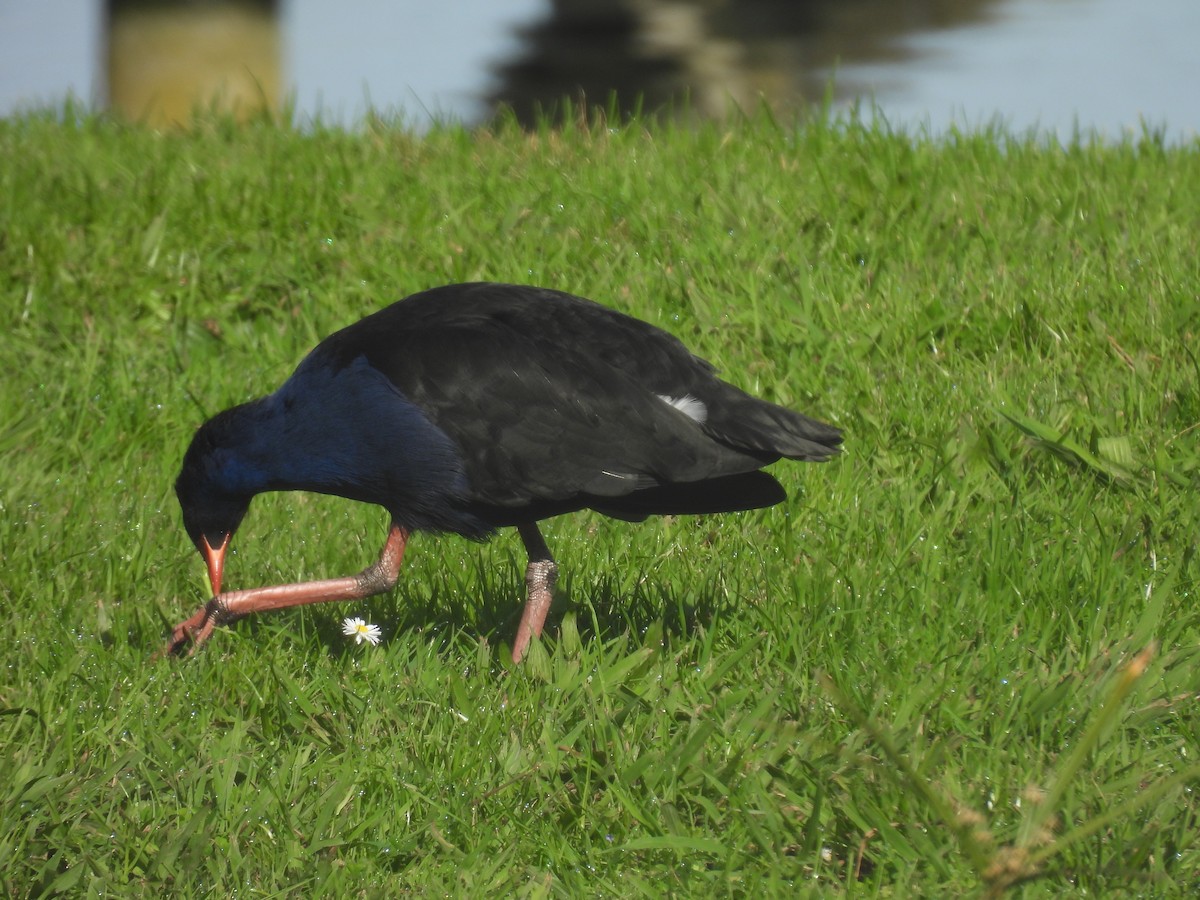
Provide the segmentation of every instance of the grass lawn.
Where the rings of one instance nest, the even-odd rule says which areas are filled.
[[[978,893],[1192,896],[1200,887],[1200,608],[1197,603],[1200,449],[1200,146],[1165,148],[1152,133],[1119,145],[1057,144],[997,131],[933,140],[854,120],[785,125],[763,117],[724,126],[590,125],[551,131],[440,129],[422,137],[382,120],[353,133],[215,122],[164,135],[70,112],[0,120],[0,626],[0,889],[6,896],[325,896],[958,895]],[[345,607],[319,606],[238,621],[190,660],[151,659],[172,626],[207,599],[203,564],[184,534],[172,488],[183,450],[205,415],[274,389],[319,338],[408,292],[466,279],[533,283],[588,296],[671,330],[743,388],[843,427],[847,452],[827,465],[775,465],[791,499],[770,511],[628,524],[580,513],[545,525],[563,574],[547,637],[517,669],[507,655],[521,607],[524,556],[514,532],[486,544],[417,535],[393,594]],[[356,572],[376,556],[388,523],[384,511],[325,496],[272,494],[256,499],[225,569],[228,589]],[[382,646],[355,646],[340,634],[347,614],[381,626]]]

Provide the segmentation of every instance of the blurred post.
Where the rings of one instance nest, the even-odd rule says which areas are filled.
[[[264,110],[278,110],[281,100],[281,41],[277,0],[106,0],[107,77],[109,106],[126,117],[154,125],[187,124],[195,110],[215,108],[244,119]]]

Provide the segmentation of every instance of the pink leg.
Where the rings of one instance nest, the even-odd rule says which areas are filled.
[[[216,626],[248,614],[275,610],[312,603],[360,599],[388,591],[396,584],[409,532],[393,523],[378,561],[357,575],[334,579],[267,587],[223,593],[212,599],[191,617],[178,625],[162,654],[167,655],[181,652],[184,645],[191,641],[190,656],[206,642]]]
[[[553,589],[557,576],[557,567],[535,523],[518,526],[518,530],[529,556],[526,574],[527,600],[514,641],[512,655],[513,663],[519,663],[525,654],[533,637],[541,636],[546,618],[553,599]]]

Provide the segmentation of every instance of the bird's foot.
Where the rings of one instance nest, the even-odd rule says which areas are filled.
[[[189,656],[193,655],[210,637],[215,627],[232,619],[220,595],[213,598],[193,615],[175,627],[170,640],[155,657],[179,655],[190,641]]]

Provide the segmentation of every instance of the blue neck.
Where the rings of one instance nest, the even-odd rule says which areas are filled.
[[[229,411],[221,431],[227,432],[210,459],[210,477],[224,493],[248,496],[268,490],[305,490],[337,495],[385,506],[397,520],[412,527],[477,532],[480,527],[460,510],[470,491],[456,445],[426,415],[362,357],[339,369],[318,357],[309,357],[276,393]]]

